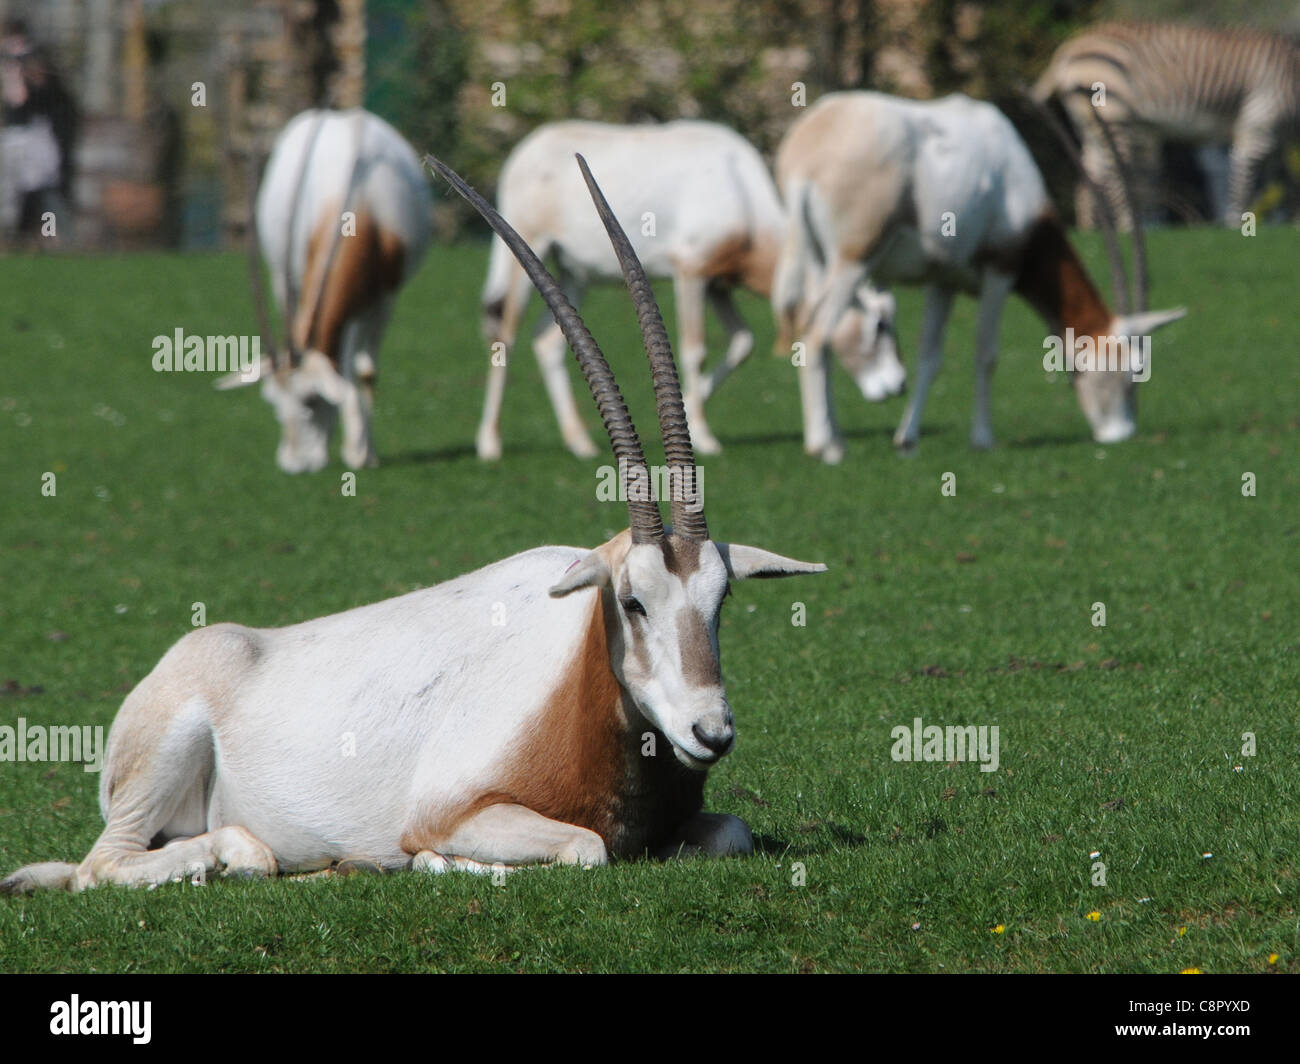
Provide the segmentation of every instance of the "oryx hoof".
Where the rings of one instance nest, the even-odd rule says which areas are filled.
[[[573,455],[581,459],[589,459],[597,456],[600,452],[585,432],[581,435],[566,439],[566,445]]]
[[[445,857],[431,850],[425,850],[418,853],[413,857],[411,866],[412,870],[429,874],[444,874],[452,870],[453,866]]]

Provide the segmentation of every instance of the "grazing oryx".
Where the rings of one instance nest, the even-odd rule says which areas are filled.
[[[430,163],[473,203],[509,244],[546,300],[578,358],[610,437],[629,504],[630,528],[594,550],[541,546],[432,588],[287,628],[260,630],[225,623],[194,631],[177,643],[125,701],[110,734],[99,796],[107,827],[82,863],[27,865],[0,884],[3,891],[165,882],[204,869],[249,876],[321,868],[353,855],[390,869],[409,865],[433,871],[542,862],[594,864],[649,852],[747,853],[753,848],[749,828],[737,817],[700,812],[706,769],[731,750],[735,733],[719,665],[719,613],[731,580],[825,571],[825,567],[709,538],[671,349],[645,274],[584,164],[584,175],[624,268],[645,337],[672,489],[673,526],[667,529],[646,488],[650,470],[611,370],[580,318],[524,241],[449,169],[430,157]]]
[[[262,395],[272,404],[283,429],[276,462],[288,474],[319,470],[326,465],[335,415],[342,416],[342,457],[350,468],[378,465],[370,425],[379,347],[399,288],[415,271],[425,254],[431,231],[431,193],[415,152],[394,128],[375,115],[359,110],[340,112],[314,110],[297,115],[279,135],[267,165],[256,203],[256,229],[285,325],[287,352],[278,353],[265,320],[262,329],[273,356],[262,362]],[[264,314],[260,267],[253,263],[254,296]],[[222,389],[248,383],[233,373],[217,382]]]
[[[1242,28],[1225,29],[1169,23],[1105,23],[1080,32],[1062,44],[1033,90],[1040,103],[1059,96],[1083,142],[1084,163],[1093,181],[1103,188],[1123,228],[1129,224],[1129,207],[1097,121],[1102,114],[1114,131],[1120,154],[1132,170],[1134,150],[1153,133],[1175,140],[1231,145],[1225,222],[1238,227],[1250,201],[1259,165],[1289,137],[1300,135],[1300,42],[1283,35]],[[1080,189],[1081,217],[1092,217],[1091,193]]]
[[[1185,314],[1185,310],[1113,314],[1096,290],[1056,217],[1030,153],[1006,117],[992,105],[957,96],[917,103],[868,92],[827,94],[793,125],[779,149],[776,172],[794,224],[802,219],[812,232],[808,240],[787,239],[773,299],[785,335],[805,337],[808,357],[800,372],[806,452],[839,462],[844,448],[832,411],[824,344],[829,325],[867,277],[876,284],[923,284],[927,289],[914,393],[893,442],[902,449],[916,444],[928,389],[939,369],[947,316],[957,291],[978,294],[975,404],[971,443],[979,449],[993,445],[989,388],[997,355],[1002,307],[1009,292],[1017,291],[1044,319],[1056,336],[1071,336],[1109,356],[1075,365],[1073,350],[1066,355],[1079,401],[1098,442],[1120,441],[1135,432],[1136,398],[1130,343]],[[799,299],[800,286],[783,283],[802,268],[797,258],[810,241],[822,247],[827,265],[819,304]],[[1123,275],[1116,278],[1116,300],[1125,300]]]
[[[514,149],[500,173],[497,202],[501,212],[543,259],[554,250],[557,276],[575,306],[591,278],[619,278],[618,263],[596,218],[585,206],[586,196],[571,157],[581,152],[612,189],[613,205],[649,275],[673,279],[687,411],[695,447],[705,454],[721,450],[705,419],[704,404],[720,384],[753,350],[754,336],[733,305],[732,290],[738,284],[768,299],[785,216],[771,176],[756,150],[735,132],[716,124],[694,121],[627,126],[567,120],[538,128]],[[486,337],[493,347],[484,410],[476,441],[479,457],[491,461],[501,456],[500,417],[508,355],[532,290],[528,279],[503,242],[494,239],[483,297]],[[863,285],[832,336],[835,351],[868,400],[880,400],[901,390],[905,374],[894,345],[892,297]],[[574,403],[561,332],[549,319],[540,328],[533,346],[566,446],[581,458],[596,453]],[[712,373],[705,375],[705,303],[711,303],[729,334],[726,356]]]

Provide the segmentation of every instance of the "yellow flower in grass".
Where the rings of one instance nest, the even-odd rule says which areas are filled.
[[[1269,965],[1275,965],[1279,958],[1279,954],[1275,953],[1271,953],[1268,957],[1267,961]]]
[[[1089,921],[1096,922],[1100,921],[1101,917],[1101,912],[1094,910],[1085,915]]]
[[[1005,925],[999,924],[994,927],[990,929],[990,933],[995,934],[1003,934],[1005,930]]]
[[[1203,974],[1201,969],[1195,967],[1191,967],[1182,970],[1179,974]]]

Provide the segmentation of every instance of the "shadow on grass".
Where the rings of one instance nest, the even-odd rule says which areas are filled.
[[[1225,431],[1227,427],[1221,421],[1201,420],[1193,423],[1153,425],[1146,429],[1139,424],[1138,432],[1129,440],[1114,444],[1096,443],[1090,436],[1086,425],[1082,425],[1073,431],[1065,430],[1058,432],[1029,435],[1006,440],[1004,445],[1010,449],[1020,450],[1045,446],[1058,447],[1084,446],[1105,449],[1123,448],[1127,444],[1142,445],[1163,444],[1171,441],[1186,442],[1200,442],[1212,434]]]
[[[817,854],[826,849],[825,840],[817,838],[824,833],[831,835],[835,847],[863,847],[870,841],[867,836],[851,828],[829,821],[816,821],[799,827],[790,839],[761,834],[753,835],[755,853],[778,856],[785,854],[806,855]]]
[[[1040,434],[1029,436],[1022,436],[1008,440],[1000,444],[1010,450],[1017,450],[1034,449],[1042,447],[1069,447],[1092,442],[1084,432]]]
[[[381,466],[405,466],[442,463],[475,456],[476,452],[473,444],[462,444],[439,449],[409,451],[381,457]]]
[[[794,445],[802,448],[803,436],[801,431],[778,432],[731,435],[724,434],[720,437],[724,447],[733,446],[747,446]],[[890,452],[893,451],[892,441],[895,428],[888,426],[878,428],[842,430],[842,434],[845,440],[865,441],[878,441],[882,439],[888,443]],[[951,433],[952,425],[939,425],[923,430],[922,442],[928,438],[943,438]]]

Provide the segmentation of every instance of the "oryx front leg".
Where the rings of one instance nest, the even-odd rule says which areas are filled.
[[[485,307],[484,333],[489,343],[489,371],[483,410],[476,436],[476,452],[481,461],[495,461],[501,457],[502,447],[500,420],[509,361],[515,342],[519,324],[531,290],[531,284],[523,270],[513,266],[503,301]]]
[[[490,805],[463,821],[434,849],[422,850],[414,856],[413,868],[431,871],[446,871],[448,866],[466,868],[467,864],[479,866],[545,864],[603,865],[608,862],[607,850],[600,836],[589,830],[547,818],[524,806],[511,804]]]
[[[359,405],[364,447],[364,466],[372,468],[379,464],[373,438],[373,407],[377,373],[376,358],[392,311],[393,301],[388,297],[366,312],[356,325],[354,334],[345,339],[345,358],[351,364],[346,376],[355,383]],[[354,457],[360,457],[360,451],[354,451]]]
[[[340,377],[338,382],[342,400],[338,404],[343,435],[342,456],[345,463],[350,469],[372,468],[378,466],[378,459],[373,445],[370,421],[370,405],[362,389],[353,382]]]
[[[501,457],[500,414],[506,382],[508,350],[502,341],[493,343],[493,351],[491,356],[483,411],[475,442],[477,455],[482,461],[496,461]]]
[[[990,449],[994,444],[991,416],[991,382],[998,355],[1002,309],[1014,283],[1014,277],[987,270],[982,277],[977,328],[974,410],[970,445],[977,449]]]
[[[683,402],[693,443],[696,450],[704,454],[715,454],[721,451],[721,446],[709,429],[704,412],[705,397],[702,390],[702,373],[707,354],[705,339],[705,302],[707,281],[698,275],[678,272],[674,276],[675,307],[679,331],[679,357],[681,362],[684,388]]]
[[[560,327],[549,312],[540,320],[534,341],[534,350],[548,395],[566,446],[577,458],[593,458],[598,453],[577,410],[567,364],[567,345]],[[579,306],[583,293],[583,286],[573,274],[561,268],[557,276],[571,306]]]
[[[343,432],[342,455],[345,463],[353,470],[378,464],[370,436],[369,421],[361,390],[354,382],[343,377],[324,354],[313,350],[304,355],[301,372],[305,382],[322,398],[337,408]]]
[[[751,854],[754,848],[752,834],[746,822],[734,815],[700,812],[680,826],[656,852],[656,856],[665,859],[695,855],[713,857],[740,856]]]
[[[811,319],[811,326],[804,336],[805,348],[799,376],[804,422],[804,447],[807,454],[821,457],[827,464],[836,464],[842,460],[844,452],[843,441],[834,415],[829,356],[829,342],[840,319],[852,303],[856,289],[866,278],[866,268],[863,264],[841,262],[831,269],[825,284],[824,293]]]
[[[701,402],[707,402],[729,375],[749,358],[754,348],[754,334],[736,310],[730,289],[711,287],[708,293],[709,302],[717,313],[728,333],[728,348],[723,362],[701,381]]]
[[[914,446],[919,438],[920,426],[928,391],[941,366],[943,337],[954,296],[953,290],[931,284],[926,290],[924,316],[918,352],[918,368],[915,391],[894,438],[894,446],[904,451]]]
[[[566,358],[567,348],[560,326],[552,321],[534,341],[534,350],[548,395],[566,446],[578,458],[593,458],[598,453],[578,412],[571,385]]]

